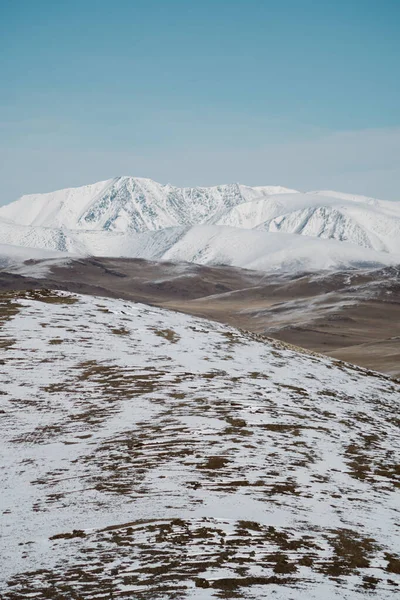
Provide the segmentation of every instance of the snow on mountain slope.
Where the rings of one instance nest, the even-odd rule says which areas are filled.
[[[223,264],[268,271],[274,269],[293,271],[322,270],[346,267],[358,267],[383,264],[396,264],[400,262],[400,253],[390,255],[349,244],[342,244],[335,240],[323,240],[303,237],[291,234],[280,234],[261,231],[247,231],[242,229],[213,226],[201,226],[191,228],[182,236],[163,254],[162,258],[175,261],[184,260],[201,264]]]
[[[10,205],[0,208],[0,218],[10,220],[19,225],[42,226],[54,228],[61,227],[72,229],[106,230],[119,232],[155,230],[179,225],[198,224],[208,220],[212,216],[218,215],[238,204],[259,197],[266,197],[270,194],[286,193],[292,190],[276,186],[253,188],[236,184],[224,185],[212,187],[178,188],[171,185],[162,185],[149,179],[128,177],[121,177],[80,188],[61,190],[53,193],[24,196]]]
[[[22,275],[27,275],[35,277],[41,277],[46,276],[51,265],[56,264],[65,264],[73,257],[69,254],[56,251],[51,251],[40,249],[23,247],[5,244],[0,244],[0,271],[5,270],[8,272],[18,273]],[[39,261],[35,266],[31,265],[27,266],[25,262],[30,260]]]
[[[120,300],[39,291],[2,296],[0,331],[2,345],[0,467],[2,515],[0,594],[4,600],[28,599],[88,600],[118,598],[142,600],[234,598],[293,600],[360,600],[366,596],[388,600],[398,597],[400,581],[399,482],[400,442],[397,416],[400,397],[398,384],[380,375],[333,360],[312,355],[212,322]]]
[[[33,249],[31,250],[39,249],[52,251],[69,251],[65,242],[65,236],[61,229],[49,229],[38,227],[19,226],[7,221],[0,220],[0,239],[3,246],[18,246],[22,248]],[[32,255],[34,255],[33,250]]]
[[[40,249],[36,249],[10,245],[8,244],[0,244],[0,268],[2,268],[2,259],[7,260],[14,260],[19,262],[23,262],[27,260],[37,260],[68,257],[70,255],[54,251],[53,252]]]
[[[53,193],[24,196],[10,205],[0,208],[0,217],[21,225],[43,226],[54,228],[62,226],[71,229],[102,229],[121,232],[154,230],[172,226],[203,223],[213,216],[218,215],[242,202],[293,191],[279,186],[250,187],[234,184],[211,187],[183,188],[160,184],[149,179],[128,177],[121,177],[80,188],[61,190]]]
[[[393,220],[381,214],[367,215],[365,211],[353,207],[349,208],[317,207],[319,208],[308,208],[277,217],[257,227],[269,231],[280,231],[349,242],[356,244],[363,247],[385,252],[400,251],[400,219]]]
[[[400,251],[396,253],[379,252],[352,244],[344,244],[336,240],[327,240],[291,234],[206,225],[191,227],[177,227],[139,233],[115,233],[107,231],[86,231],[18,226],[0,221],[0,238],[4,243],[85,255],[139,258],[154,260],[184,261],[210,265],[223,264],[260,270],[309,271],[400,264]]]
[[[363,247],[386,252],[400,252],[400,203],[379,201],[342,194],[329,196],[324,193],[308,193],[284,194],[241,204],[226,212],[212,222],[216,224],[253,229],[257,228],[269,231],[280,231],[316,237],[329,238],[353,243]]]
[[[265,197],[273,196],[281,194],[293,194],[300,193],[296,190],[286,188],[282,186],[256,186],[252,187],[239,184],[240,191],[244,201],[246,202],[251,201]]]
[[[325,196],[329,197],[353,202],[357,202],[374,206],[379,206],[384,208],[388,212],[394,211],[394,214],[398,215],[399,214],[397,202],[380,200],[368,196],[338,192],[330,190],[320,190],[316,191],[308,192],[308,194],[316,194],[320,196]]]
[[[181,227],[169,228],[141,233],[116,233],[99,230],[71,230],[63,228],[54,229],[46,227],[24,226],[19,226],[12,223],[0,220],[0,237],[5,248],[10,245],[23,247],[22,252],[28,260],[30,251],[32,248],[32,259],[36,256],[38,248],[48,252],[52,251],[82,255],[138,257],[147,258],[162,258],[163,254],[186,232],[188,228]]]
[[[0,208],[0,242],[9,244],[71,252],[91,253],[99,255],[122,256],[179,256],[179,260],[206,260],[243,266],[259,264],[261,269],[276,265],[278,256],[284,265],[288,262],[295,266],[294,253],[298,253],[298,267],[305,261],[313,269],[318,264],[341,265],[368,262],[380,264],[394,264],[400,254],[400,203],[382,201],[360,196],[326,191],[303,193],[276,186],[252,187],[235,184],[203,188],[179,188],[169,185],[162,185],[149,179],[126,177],[121,177],[80,188],[63,190],[49,194],[26,196],[7,206]],[[213,225],[296,235],[299,241],[286,236],[276,243],[275,237],[263,237],[259,234],[229,233],[221,228],[221,241],[213,233],[210,244],[208,239],[211,229],[199,227]],[[320,238],[331,242],[315,245],[308,238]],[[185,234],[186,241],[176,248],[175,243]],[[338,251],[331,241],[337,241],[342,246]],[[364,259],[354,245],[362,248]],[[310,253],[319,252],[320,256],[311,257]],[[381,253],[391,255],[382,260]],[[283,254],[287,245],[288,258]],[[139,242],[144,244],[143,248],[138,247]],[[374,258],[372,250],[378,253]]]
[[[14,202],[0,208],[0,218],[21,225],[26,225],[57,228],[62,226],[73,229],[90,204],[106,193],[115,180],[109,180],[77,188],[69,188],[49,193],[26,195]]]

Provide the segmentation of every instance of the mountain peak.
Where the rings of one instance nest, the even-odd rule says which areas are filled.
[[[392,264],[400,254],[400,203],[382,201],[362,196],[326,191],[304,193],[280,186],[247,186],[236,183],[224,184],[208,187],[177,187],[171,184],[161,184],[148,178],[125,176],[118,177],[78,188],[70,188],[50,193],[24,196],[12,204],[0,208],[0,230],[2,242],[15,244],[18,239],[23,245],[58,250],[85,248],[89,252],[118,255],[155,257],[169,256],[168,243],[175,244],[185,231],[192,230],[184,251],[177,252],[178,259],[196,262],[210,261],[241,266],[269,264],[268,258],[278,249],[282,264],[286,264],[289,256],[292,265],[296,251],[302,258],[299,262],[299,269],[306,264],[320,264],[314,257],[304,258],[315,251],[325,258],[323,264],[334,265],[344,257],[346,264],[362,263],[362,252],[369,263]],[[271,232],[295,236],[282,238],[268,238],[264,235]],[[330,244],[332,240],[348,246],[337,248]],[[139,238],[132,239],[138,233],[145,248],[138,249]],[[310,238],[320,238],[321,244],[317,245],[310,243]],[[217,226],[210,237],[209,225]],[[238,228],[243,230],[262,230],[237,233]],[[222,248],[218,239],[223,239],[226,247]],[[261,256],[259,252],[267,252],[269,256]],[[121,234],[128,236],[123,242]],[[155,234],[167,230],[160,236]]]

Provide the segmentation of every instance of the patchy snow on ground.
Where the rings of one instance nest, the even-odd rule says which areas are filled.
[[[143,599],[274,598],[278,600],[396,598],[400,590],[399,385],[386,377],[208,321],[124,301],[43,291],[2,294],[0,312],[0,419],[1,555],[0,594],[4,600],[38,599],[78,600]]]

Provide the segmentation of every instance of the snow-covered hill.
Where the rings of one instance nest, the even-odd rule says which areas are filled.
[[[0,377],[1,402],[0,471],[1,496],[0,595],[5,600],[35,599],[84,600],[119,598],[142,600],[234,598],[293,600],[397,599],[400,584],[399,477],[399,385],[385,377],[333,360],[309,354],[216,323],[124,301],[51,292],[5,293],[1,298],[0,340],[3,350]]]
[[[57,251],[44,250],[40,248],[31,248],[20,246],[4,244],[0,243],[0,272],[3,271],[40,278],[46,276],[53,265],[58,266],[68,264],[73,257],[71,253],[64,253]]]
[[[25,196],[10,205],[0,208],[0,243],[67,252],[98,255],[172,259],[214,264],[221,263],[264,269],[283,267],[303,270],[371,264],[387,265],[400,262],[400,203],[381,201],[365,197],[327,191],[303,193],[276,186],[252,187],[235,184],[204,188],[179,188],[169,185],[162,185],[148,179],[121,177],[84,187],[57,191],[53,193]]]
[[[228,265],[265,271],[278,270],[289,272],[330,270],[334,269],[374,267],[400,264],[400,251],[396,253],[380,252],[353,244],[345,244],[333,239],[322,239],[290,234],[212,225],[205,225],[190,227],[177,227],[139,233],[115,233],[107,231],[95,231],[56,229],[38,227],[18,226],[0,221],[0,239],[6,244],[11,244],[49,251],[59,251],[63,256],[67,253],[98,256],[138,258],[157,260],[184,261],[207,265]],[[24,255],[30,256],[25,248]]]

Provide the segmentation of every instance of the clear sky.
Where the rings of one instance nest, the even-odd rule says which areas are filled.
[[[251,185],[278,184],[304,190],[334,189],[400,200],[400,0],[26,0],[0,0],[0,204],[16,199],[19,195],[84,184],[119,175],[137,175],[179,185],[208,185],[237,181]]]

